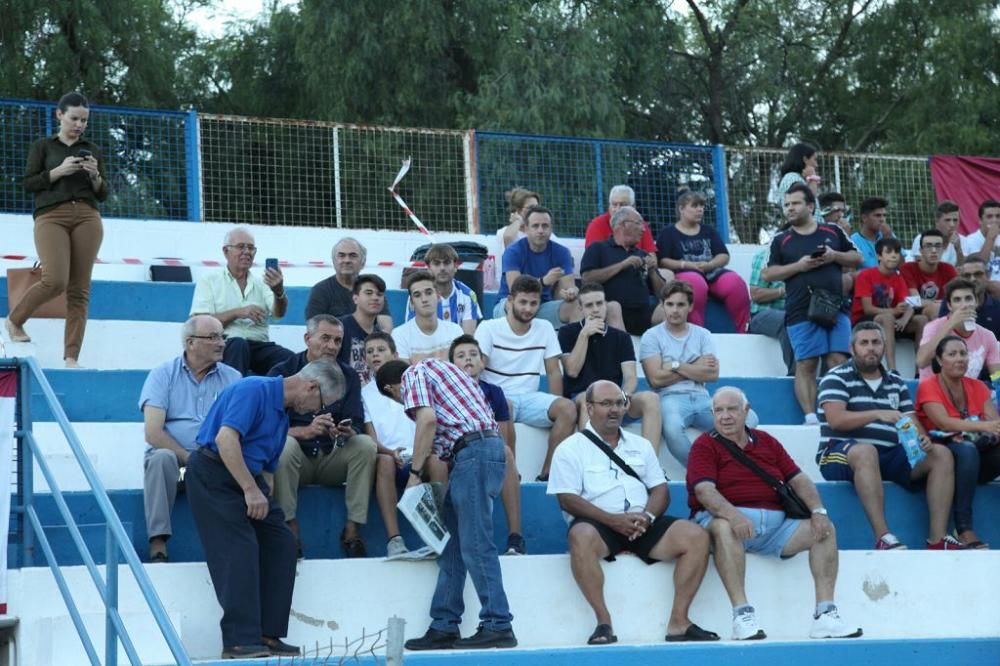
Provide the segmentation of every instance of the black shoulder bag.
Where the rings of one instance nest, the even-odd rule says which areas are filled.
[[[733,442],[727,439],[714,430],[711,436],[726,448],[735,459],[748,468],[768,484],[777,494],[786,516],[793,519],[808,519],[812,518],[812,512],[789,485],[766,472],[752,460]]]
[[[609,445],[602,440],[589,430],[585,429],[580,432],[587,437],[596,445],[620,468],[627,474],[638,480],[645,488],[645,484],[636,471],[611,449]]]

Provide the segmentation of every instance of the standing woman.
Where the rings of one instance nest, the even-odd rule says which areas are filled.
[[[707,301],[710,295],[723,303],[734,324],[736,333],[746,333],[750,315],[750,299],[748,286],[738,273],[725,269],[730,259],[728,249],[715,229],[701,223],[704,214],[705,198],[700,192],[686,191],[678,197],[678,220],[676,224],[666,226],[660,233],[656,241],[659,266],[673,271],[677,280],[681,280],[690,284],[694,292],[693,307],[689,315],[689,321],[699,326],[704,326]]]
[[[806,184],[814,194],[817,194],[821,178],[817,173],[818,154],[815,147],[807,143],[798,143],[790,148],[781,167],[781,178],[778,188],[779,202],[791,186],[796,183]]]
[[[103,225],[96,205],[107,198],[108,190],[104,176],[105,166],[96,145],[83,138],[89,119],[89,103],[81,93],[70,92],[58,101],[56,116],[59,121],[58,135],[37,140],[30,149],[23,187],[35,195],[34,222],[34,239],[42,270],[41,280],[31,287],[9,315],[5,325],[13,342],[29,342],[30,338],[22,327],[38,307],[65,291],[68,299],[64,341],[64,358],[66,367],[78,367],[78,360],[87,320],[92,269],[103,238]]]

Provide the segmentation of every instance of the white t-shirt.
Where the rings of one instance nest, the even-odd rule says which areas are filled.
[[[951,264],[957,267],[957,253],[954,245],[948,243],[940,256],[940,261]],[[918,234],[914,239],[910,254],[909,261],[918,261],[920,258],[920,246],[922,238],[922,234]],[[964,240],[959,235],[960,243]]]
[[[710,332],[702,327],[689,323],[687,334],[682,337],[676,337],[670,333],[665,325],[659,324],[648,330],[641,337],[639,348],[639,362],[651,357],[660,357],[669,364],[675,360],[683,364],[692,362],[699,357],[706,354],[718,355]],[[660,395],[680,393],[708,393],[704,384],[686,379],[657,390]]]
[[[961,238],[961,242],[963,255],[967,257],[971,254],[979,252],[985,243],[985,237],[980,229],[975,232]],[[995,239],[993,251],[990,256],[989,263],[987,271],[990,275],[990,280],[1000,280],[1000,256],[998,256],[998,250],[1000,250],[1000,235]]]
[[[411,319],[401,326],[392,329],[391,335],[396,345],[398,356],[402,359],[407,359],[412,364],[431,356],[443,360],[447,360],[448,351],[452,341],[457,337],[463,335],[464,331],[459,325],[452,322],[438,319],[436,330],[429,336],[419,329],[416,319]]]
[[[371,381],[362,388],[361,392],[366,414],[366,422],[372,423],[379,443],[390,449],[404,448],[412,454],[415,435],[415,423],[406,413],[402,404],[380,393],[375,381]]]
[[[527,332],[519,336],[512,331],[506,317],[483,320],[474,334],[488,360],[481,379],[500,386],[506,395],[521,395],[538,391],[540,378],[544,372],[544,361],[551,358],[558,358],[563,354],[552,324],[545,320],[533,319]]]
[[[620,431],[621,435],[617,446],[612,450],[642,478],[642,483],[626,473],[595,444],[582,433],[575,433],[560,444],[554,452],[547,489],[547,495],[568,494],[578,495],[608,513],[623,513],[627,511],[643,511],[648,498],[647,488],[652,488],[667,482],[653,448],[649,441],[635,434]],[[573,521],[573,516],[563,511],[564,517],[568,523]],[[585,429],[592,431],[589,421]]]

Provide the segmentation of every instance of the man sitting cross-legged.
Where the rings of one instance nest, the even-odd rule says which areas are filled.
[[[674,600],[666,631],[666,641],[715,641],[719,636],[703,629],[689,620],[688,611],[706,571],[708,561],[709,539],[706,531],[692,522],[663,515],[669,502],[667,483],[651,445],[647,440],[625,432],[620,428],[627,402],[622,390],[612,382],[600,380],[586,390],[586,408],[590,418],[587,429],[571,436],[556,449],[546,493],[556,496],[570,526],[568,535],[572,572],[585,598],[595,614],[598,625],[588,640],[588,644],[609,644],[617,641],[604,597],[604,576],[600,560],[614,561],[616,555],[627,549],[648,563],[676,560],[674,571]],[[588,436],[597,437],[630,468],[620,466]]]

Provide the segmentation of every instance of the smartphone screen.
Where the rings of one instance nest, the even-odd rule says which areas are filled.
[[[279,270],[278,263],[278,258],[267,258],[265,261],[265,269],[272,269]]]

